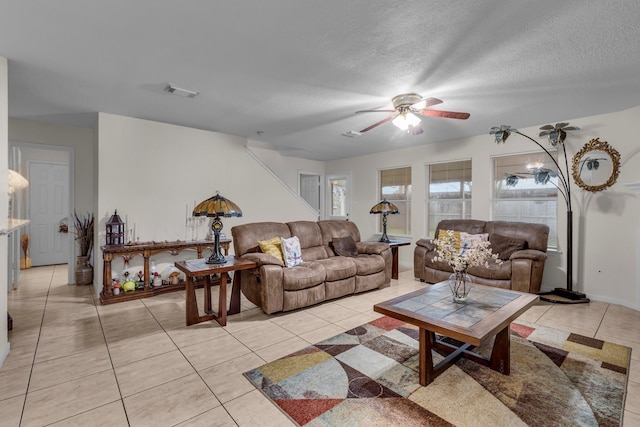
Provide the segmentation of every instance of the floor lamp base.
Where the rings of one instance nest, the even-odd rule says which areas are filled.
[[[553,303],[564,304],[570,304],[589,303],[590,299],[586,297],[586,294],[562,288],[556,288],[552,291],[546,292],[542,292],[538,293],[541,300]]]

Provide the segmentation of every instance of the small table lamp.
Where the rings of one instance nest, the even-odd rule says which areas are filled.
[[[370,214],[382,214],[383,218],[382,220],[383,224],[383,233],[379,241],[388,243],[390,241],[387,235],[387,214],[399,214],[399,209],[394,204],[384,199],[371,208]]]
[[[214,218],[211,226],[214,236],[214,246],[212,255],[206,261],[207,264],[224,264],[226,261],[220,250],[220,232],[223,227],[220,217],[242,217],[242,210],[233,202],[219,195],[216,191],[216,195],[198,204],[193,211],[193,216],[205,216]]]

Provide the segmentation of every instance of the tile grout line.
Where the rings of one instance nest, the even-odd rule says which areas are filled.
[[[29,393],[29,388],[31,381],[32,376],[35,363],[35,358],[38,351],[38,347],[40,343],[40,339],[41,337],[43,324],[49,297],[53,280],[53,276],[55,272],[55,267],[54,267],[50,276],[45,299],[45,303],[43,308],[42,315],[38,332],[38,337],[36,341],[36,344],[31,363],[31,368],[29,374],[29,378],[27,382],[27,386],[25,392],[25,396],[20,417],[19,425],[21,425],[23,420],[24,414],[26,407],[26,403]]]
[[[98,318],[98,320],[105,344],[106,349],[109,356],[109,360],[115,381],[118,388],[118,392],[121,398],[115,401],[119,400],[123,408],[126,420],[128,425],[131,426],[126,406],[124,403],[124,398],[120,387],[120,383],[116,374],[113,360],[104,329],[100,312],[97,307],[93,291],[91,295]]]

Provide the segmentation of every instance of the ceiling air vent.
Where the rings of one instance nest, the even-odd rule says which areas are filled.
[[[357,131],[351,130],[349,131],[343,132],[342,135],[348,137],[353,138],[358,137],[362,135],[362,133]]]
[[[199,92],[185,89],[174,86],[170,84],[167,84],[163,91],[179,96],[185,97],[192,98],[196,97],[199,93]]]

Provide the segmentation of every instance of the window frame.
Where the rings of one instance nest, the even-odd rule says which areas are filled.
[[[436,228],[438,224],[443,218],[435,221],[436,223],[431,226],[431,203],[436,200],[453,202],[458,201],[462,203],[461,214],[457,215],[452,214],[450,215],[441,214],[440,216],[445,216],[449,219],[460,219],[471,218],[472,212],[472,192],[473,162],[472,158],[462,158],[464,159],[449,160],[427,163],[425,165],[425,216],[424,221],[425,231],[425,235],[432,236],[431,232],[435,233]],[[460,197],[456,198],[433,198],[431,193],[432,167],[438,165],[461,163],[465,163],[469,162],[469,180],[465,181],[464,172],[460,183]],[[467,184],[469,188],[468,192],[464,189]],[[466,201],[468,201],[468,209],[466,206]],[[464,197],[467,192],[468,198]]]
[[[520,167],[514,165],[514,170],[509,172],[519,176],[519,184],[523,179],[529,188],[534,190],[538,195],[511,197],[499,197],[499,182],[496,176],[499,166],[495,163],[499,159],[532,156],[539,157],[544,167],[558,173],[556,164],[548,157],[552,155],[558,162],[559,151],[553,148],[547,152],[543,151],[532,151],[495,155],[491,155],[491,191],[490,216],[492,220],[513,221],[545,224],[549,226],[548,249],[557,250],[559,246],[559,205],[563,200],[557,186],[559,182],[557,177],[551,179],[548,184],[537,184],[532,176],[526,176],[527,172],[522,172],[527,169],[527,162],[522,162]],[[538,203],[551,202],[555,204],[555,209],[552,210],[553,214],[543,215],[548,220],[542,221],[536,221],[531,218],[539,217],[534,212],[525,217],[508,218],[500,217],[496,212],[496,204],[501,201],[525,201]],[[506,188],[506,180],[503,175],[499,180]],[[542,194],[546,192],[552,191],[554,196]]]
[[[411,211],[412,189],[412,174],[413,170],[411,165],[384,168],[379,168],[377,174],[378,179],[377,188],[377,193],[380,201],[386,198],[390,202],[398,206],[399,214],[387,215],[387,234],[402,237],[411,237]],[[403,169],[408,169],[409,184],[403,184],[408,187],[405,191],[405,199],[390,197],[383,192],[383,172],[400,170]],[[382,215],[375,215],[380,218],[376,221],[376,232],[381,234],[383,229],[382,222]],[[397,226],[394,230],[394,225],[398,223],[404,217],[404,232],[399,232]]]

